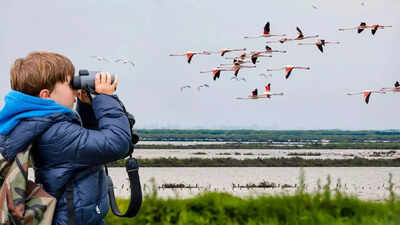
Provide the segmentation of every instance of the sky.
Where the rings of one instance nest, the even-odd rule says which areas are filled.
[[[71,59],[77,71],[81,69],[108,71],[119,75],[120,81],[116,92],[136,119],[136,128],[143,129],[165,128],[184,129],[266,129],[274,130],[323,129],[370,130],[399,129],[400,93],[390,93],[383,95],[373,94],[368,105],[364,103],[362,96],[347,96],[346,93],[392,86],[396,80],[400,80],[398,54],[400,50],[400,0],[350,0],[272,0],[268,1],[254,0],[244,1],[220,0],[216,1],[204,0],[169,1],[163,0],[134,1],[124,0],[60,0],[16,1],[5,0],[0,2],[0,107],[4,106],[4,96],[10,91],[9,72],[14,60],[33,51],[43,50],[61,53]],[[214,51],[224,48],[246,48],[250,50],[264,50],[265,42],[276,38],[243,39],[243,35],[259,35],[268,20],[271,25],[271,33],[286,34],[289,38],[296,36],[296,26],[300,26],[305,36],[317,34],[326,41],[340,41],[341,45],[327,45],[322,55],[315,46],[300,46],[296,43],[313,43],[314,39],[293,42],[269,44],[273,49],[286,50],[286,54],[274,53],[272,58],[261,58],[255,69],[242,69],[238,74],[248,82],[231,80],[232,72],[222,72],[220,79],[213,81],[211,75],[198,73],[212,69],[221,63],[232,62],[218,55],[198,55],[193,57],[191,64],[186,63],[185,57],[170,57],[169,53],[184,53],[188,51]],[[338,32],[338,28],[358,26],[361,21],[371,24],[392,25],[393,27],[377,31],[375,37],[367,30],[358,35],[355,31]],[[284,92],[284,96],[276,96],[267,100],[236,100],[235,97],[247,97],[255,87],[262,93],[267,83],[271,83],[271,92]],[[286,81],[283,71],[271,72],[272,77],[266,80],[258,74],[288,65],[310,66],[310,71],[296,70]],[[125,64],[99,62],[89,56],[97,55],[114,59],[125,57],[135,62],[135,68]],[[195,87],[207,83],[210,88],[199,91]],[[179,90],[183,85],[192,85],[191,89]],[[234,56],[239,53],[227,53],[226,56]]]

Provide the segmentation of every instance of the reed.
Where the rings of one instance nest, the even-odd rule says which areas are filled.
[[[281,194],[277,195],[260,195],[243,198],[237,197],[226,193],[206,192],[190,199],[170,198],[160,198],[157,194],[157,187],[153,184],[153,190],[145,195],[142,207],[138,215],[134,218],[119,218],[109,213],[106,219],[107,224],[135,225],[148,224],[179,224],[183,225],[212,224],[254,224],[277,225],[389,225],[400,225],[400,204],[393,190],[392,176],[389,175],[389,185],[390,198],[379,201],[364,201],[341,192],[340,180],[335,189],[331,189],[331,178],[327,177],[326,183],[322,186],[319,179],[318,183],[320,188],[313,193],[305,192],[305,176],[303,170],[299,177],[299,185],[294,195]],[[127,207],[128,201],[124,199],[118,199],[118,203],[123,210]]]

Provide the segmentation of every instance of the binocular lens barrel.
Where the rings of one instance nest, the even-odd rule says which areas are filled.
[[[78,76],[74,76],[71,82],[73,90],[74,89],[89,89],[90,91],[94,91],[95,89],[95,75],[100,72],[98,71],[93,71],[83,70],[79,70],[79,72]],[[113,75],[111,75],[111,83],[115,82],[114,81],[115,76]]]

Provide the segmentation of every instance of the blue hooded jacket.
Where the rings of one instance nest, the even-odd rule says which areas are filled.
[[[108,212],[108,202],[106,178],[102,165],[125,157],[128,152],[131,140],[129,122],[116,96],[100,95],[93,99],[92,106],[78,101],[77,106],[78,115],[71,110],[52,101],[28,95],[12,90],[5,98],[5,105],[0,112],[0,152],[7,160],[12,161],[17,153],[25,149],[29,144],[34,143],[32,153],[34,164],[36,182],[41,183],[46,191],[57,198],[56,211],[53,220],[53,225],[68,225],[68,220],[66,202],[64,190],[67,182],[73,178],[75,221],[76,225],[96,225],[105,224],[102,220]]]

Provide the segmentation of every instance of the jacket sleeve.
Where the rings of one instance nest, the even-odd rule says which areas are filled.
[[[52,138],[54,140],[58,138],[56,147],[64,157],[64,161],[71,161],[78,164],[78,166],[91,166],[108,163],[125,157],[129,149],[130,143],[131,142],[129,121],[118,101],[116,96],[104,95],[98,95],[93,101],[93,109],[95,117],[98,122],[98,130],[92,130],[79,126],[78,124],[65,121],[55,127],[53,132],[55,132]]]

